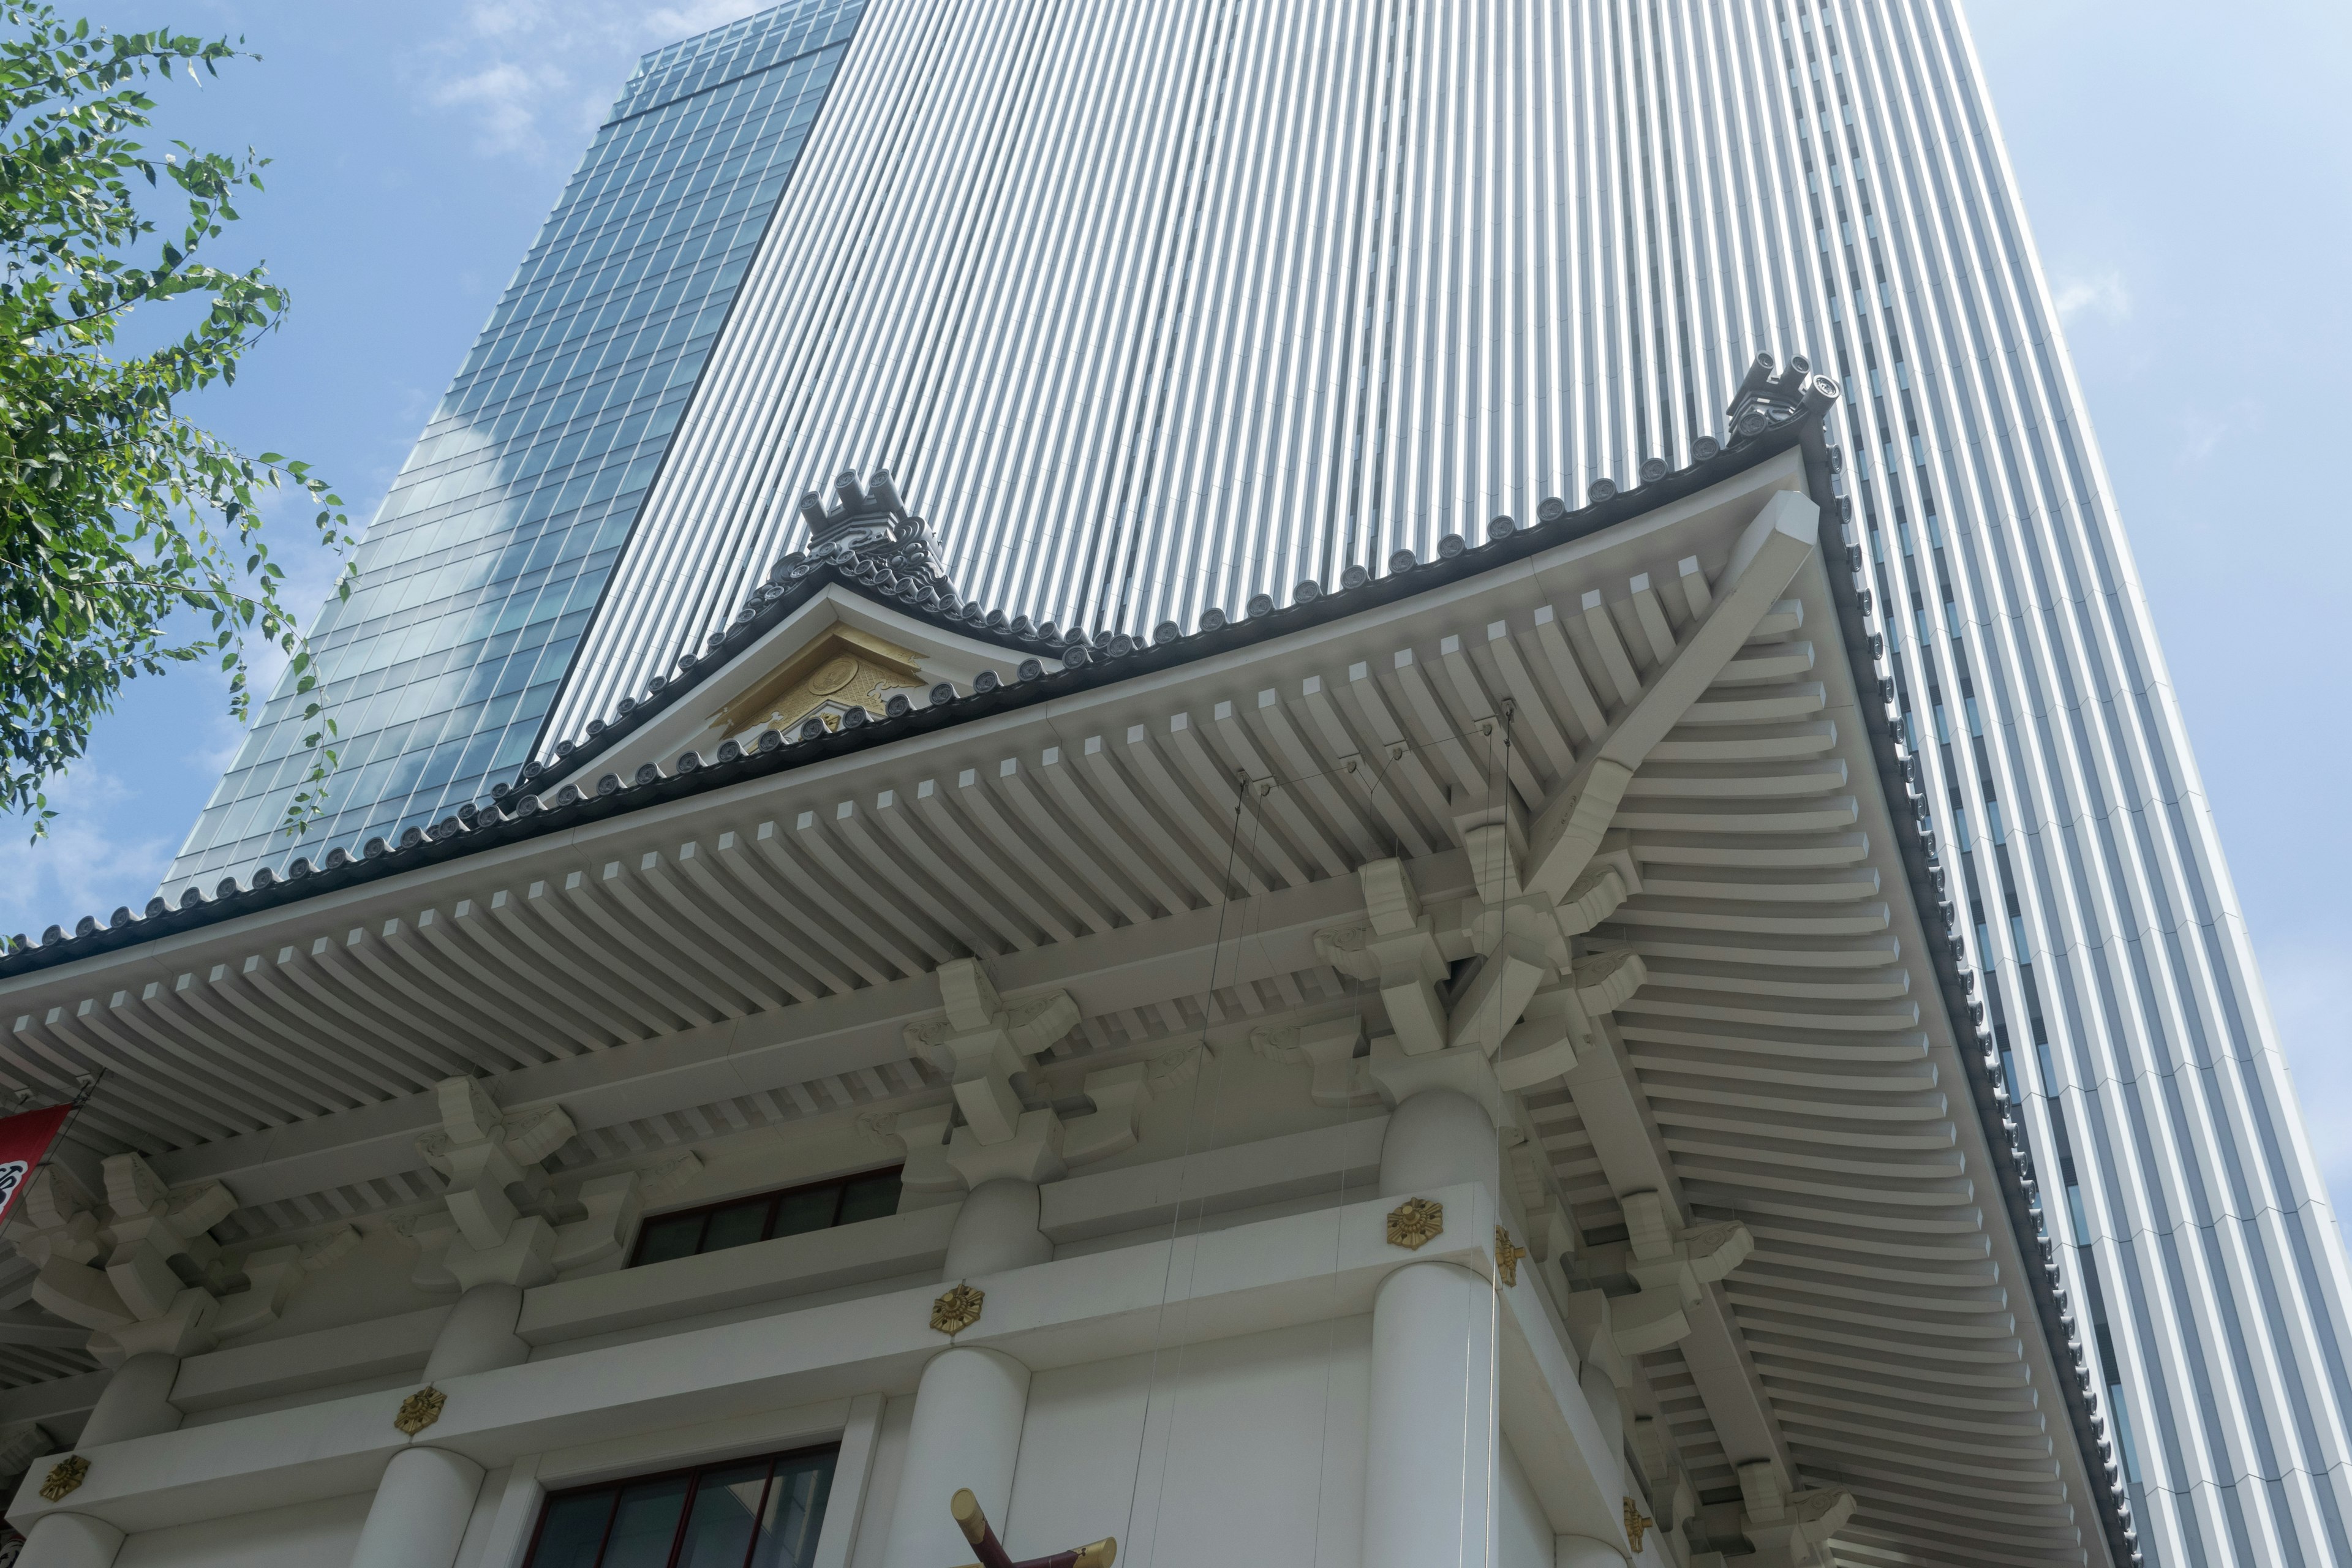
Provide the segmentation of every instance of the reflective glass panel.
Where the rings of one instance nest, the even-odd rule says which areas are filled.
[[[825,1228],[831,1226],[842,1193],[836,1186],[783,1194],[779,1197],[776,1218],[772,1234],[778,1237],[788,1236]]]
[[[644,1222],[631,1263],[646,1265],[769,1239],[784,1237],[896,1214],[902,1191],[900,1170],[890,1169],[653,1217]]]
[[[846,1225],[897,1214],[901,1194],[901,1173],[895,1170],[852,1181],[845,1185],[836,1224]]]
[[[757,1526],[771,1467],[769,1461],[761,1460],[721,1469],[705,1470],[699,1478],[687,1529],[676,1560],[676,1568],[743,1568]]]
[[[830,1448],[740,1460],[560,1493],[549,1500],[526,1568],[810,1568],[818,1541],[836,1452]]]
[[[531,1568],[595,1568],[613,1506],[614,1496],[610,1489],[554,1499],[549,1504],[538,1544],[530,1561]]]
[[[767,1496],[761,1532],[749,1568],[805,1568],[814,1558],[835,1458],[832,1451],[824,1454],[779,1459]]]
[[[701,1250],[709,1252],[755,1242],[763,1239],[770,1201],[762,1197],[712,1211],[709,1215]]]
[[[655,1219],[646,1223],[636,1259],[641,1263],[654,1263],[694,1254],[698,1250],[702,1233],[703,1215],[697,1213]]]
[[[668,1568],[681,1515],[691,1483],[691,1477],[673,1477],[636,1484],[621,1491],[599,1568]]]
[[[327,785],[328,810],[297,840],[279,828],[309,767],[302,696],[280,683],[165,877],[164,896],[309,857],[426,826],[486,794],[492,774],[525,760],[860,16],[866,0],[795,0],[646,57],[606,119],[367,530],[352,598],[329,602],[310,628],[324,699],[339,726],[340,768]]]

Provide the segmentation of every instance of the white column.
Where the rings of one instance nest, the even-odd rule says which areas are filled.
[[[1409,1263],[1384,1279],[1374,1302],[1363,1568],[1485,1568],[1496,1560],[1495,1482],[1499,1433],[1495,1385],[1495,1297],[1489,1280],[1450,1262]],[[1400,1104],[1385,1134],[1381,1188],[1383,1197],[1400,1199],[1474,1180],[1498,1189],[1494,1125],[1477,1102],[1453,1089],[1429,1089]]]
[[[529,1359],[530,1346],[515,1332],[522,1305],[523,1290],[514,1284],[479,1284],[465,1291],[438,1332],[424,1373],[428,1386],[442,1380],[520,1363]]]
[[[452,1568],[485,1473],[472,1459],[431,1446],[429,1426],[415,1443],[395,1454],[381,1479],[351,1568]],[[465,1291],[439,1331],[424,1372],[426,1385],[527,1361],[530,1348],[515,1331],[522,1303],[523,1290],[512,1283],[478,1284]]]
[[[182,1358],[163,1352],[146,1352],[128,1358],[110,1379],[93,1407],[76,1446],[76,1452],[178,1428],[184,1415],[168,1398],[176,1381]],[[17,1568],[110,1568],[124,1537],[119,1529],[89,1516],[55,1512],[37,1521],[18,1558]]]
[[[950,1345],[927,1364],[922,1374],[886,1545],[885,1568],[953,1568],[972,1554],[948,1510],[956,1489],[969,1488],[999,1531],[1004,1530],[1024,1417],[1031,1372],[1013,1359],[994,1350]],[[1001,1179],[984,1184],[968,1195],[950,1237],[945,1281],[953,1284],[1050,1259],[1053,1246],[1038,1230],[1039,1189],[1032,1183]]]
[[[482,1466],[445,1449],[408,1447],[395,1455],[383,1477],[352,1561],[352,1568],[449,1568],[456,1560],[484,1473]]]
[[[1554,1568],[1623,1568],[1629,1559],[1622,1547],[1589,1537],[1562,1535],[1554,1537]]]
[[[1603,1433],[1613,1441],[1622,1442],[1625,1431],[1622,1396],[1610,1373],[1596,1363],[1588,1361],[1580,1372],[1580,1384],[1595,1419]]]
[[[942,1278],[949,1284],[1047,1261],[1053,1257],[1052,1243],[1039,1230],[1041,1191],[1037,1184],[1021,1180],[1003,1179],[984,1183],[969,1193],[952,1227]]]
[[[115,1373],[95,1405],[77,1444],[78,1449],[94,1447],[178,1428],[184,1415],[169,1400],[182,1363],[178,1356],[150,1352],[128,1358]]]
[[[1031,1373],[1013,1358],[991,1350],[954,1346],[928,1363],[921,1378],[887,1540],[884,1568],[954,1568],[973,1554],[950,1514],[950,1501],[958,1489],[971,1489],[992,1523],[1003,1529],[1006,1521]]]
[[[110,1524],[85,1515],[55,1512],[37,1520],[17,1559],[17,1568],[110,1568],[124,1539],[123,1532]]]

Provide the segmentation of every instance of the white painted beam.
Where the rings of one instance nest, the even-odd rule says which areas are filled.
[[[1388,1244],[1386,1198],[1046,1263],[975,1280],[987,1295],[983,1318],[957,1342],[1001,1350],[1036,1371],[1146,1352],[1167,1342],[1171,1299],[1182,1301],[1181,1335],[1195,1342],[1365,1313],[1385,1276],[1409,1262],[1446,1261],[1491,1279],[1496,1206],[1483,1187],[1461,1184],[1422,1194],[1444,1205],[1445,1232],[1415,1253]],[[491,1468],[547,1449],[909,1387],[923,1363],[947,1342],[928,1325],[936,1284],[444,1380],[446,1405],[429,1442]],[[68,1509],[129,1531],[158,1529],[366,1489],[407,1440],[391,1423],[402,1394],[388,1390],[152,1436],[84,1451],[92,1468]],[[63,1506],[40,1497],[37,1461],[7,1512],[19,1530]],[[1506,1388],[1506,1399],[1567,1396],[1560,1378]]]

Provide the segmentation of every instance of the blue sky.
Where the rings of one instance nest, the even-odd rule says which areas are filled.
[[[2256,0],[2217,27],[2211,5],[2178,0],[1969,0],[1976,37],[2157,622],[2321,1158],[2344,1206],[2352,1205],[2352,817],[2340,798],[2347,758],[2341,592],[2352,563],[2335,455],[2352,361],[2352,310],[2338,278],[2352,244],[2352,10],[2337,0]],[[311,458],[339,482],[361,520],[370,515],[637,53],[757,8],[744,0],[200,0],[174,16],[179,27],[243,33],[265,58],[202,89],[183,81],[165,101],[170,132],[203,145],[253,144],[275,159],[267,197],[246,204],[239,243],[294,290],[294,317],[208,416],[235,438]],[[65,814],[47,843],[0,835],[0,932],[145,901],[237,742],[216,680],[194,671],[136,684],[81,767],[53,794]],[[288,529],[283,548],[298,574],[322,586],[329,574]]]

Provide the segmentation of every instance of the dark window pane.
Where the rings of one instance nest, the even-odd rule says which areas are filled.
[[[893,1215],[897,1212],[901,1192],[900,1173],[895,1170],[854,1180],[846,1184],[837,1223],[845,1225]]]
[[[825,1228],[833,1224],[835,1211],[840,1196],[840,1189],[829,1186],[783,1194],[779,1198],[776,1221],[772,1234],[778,1237],[791,1236]]]
[[[701,1250],[708,1253],[761,1240],[764,1234],[769,1199],[761,1197],[710,1211]]]
[[[770,1467],[769,1461],[761,1460],[701,1472],[681,1549],[676,1561],[677,1568],[743,1568],[760,1513]]]
[[[835,1463],[835,1454],[824,1454],[779,1461],[769,1490],[760,1535],[749,1568],[805,1568],[814,1561]]]
[[[678,1477],[635,1484],[622,1490],[604,1553],[599,1568],[667,1568],[691,1478]]]
[[[691,1255],[697,1251],[704,1216],[698,1213],[652,1220],[646,1223],[637,1261],[641,1264],[649,1264]]]
[[[596,1568],[597,1557],[614,1495],[610,1489],[554,1499],[549,1504],[543,1527],[527,1568]]]
[[[634,1262],[639,1265],[656,1263],[673,1258],[716,1251],[770,1237],[792,1236],[896,1214],[901,1194],[900,1172],[892,1170],[782,1193],[745,1197],[722,1205],[646,1220]]]

